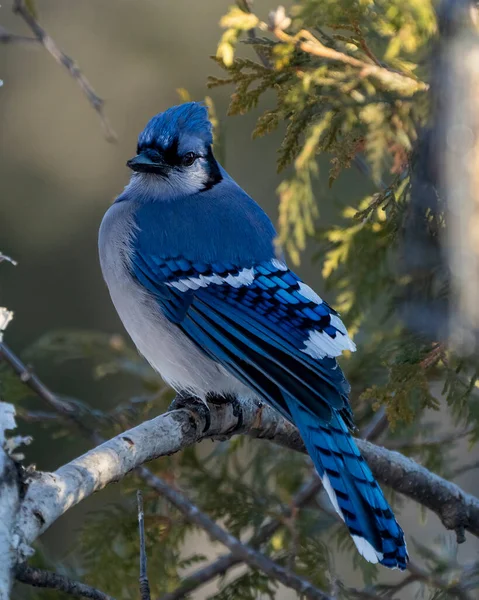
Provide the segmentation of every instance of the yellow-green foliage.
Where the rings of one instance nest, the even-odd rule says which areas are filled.
[[[229,115],[244,114],[257,106],[263,93],[272,89],[278,98],[276,108],[266,110],[259,118],[252,137],[268,134],[284,122],[287,126],[278,154],[278,171],[293,165],[294,173],[283,181],[278,191],[280,199],[279,240],[296,264],[309,236],[314,230],[314,220],[318,215],[312,190],[312,182],[317,170],[317,156],[323,152],[329,153],[332,161],[331,183],[338,177],[342,169],[349,167],[357,152],[363,147],[376,183],[399,154],[406,156],[417,136],[417,125],[424,121],[424,97],[428,86],[411,74],[416,68],[420,52],[436,30],[432,7],[428,2],[318,1],[296,3],[291,10],[292,20],[288,28],[272,31],[269,38],[251,37],[252,27],[266,32],[269,26],[254,15],[235,6],[220,22],[226,30],[219,44],[216,60],[226,71],[226,78],[210,77],[209,87],[233,83],[235,88],[229,109]],[[249,42],[261,57],[263,61],[234,57],[238,39],[246,31],[250,32]],[[320,53],[325,49],[339,52],[341,60],[315,55],[317,49]],[[395,66],[384,63],[387,57],[395,62]],[[399,63],[403,64],[403,72],[397,72]],[[308,47],[300,46],[306,40]]]
[[[424,369],[417,363],[404,363],[393,365],[390,370],[389,381],[385,386],[373,386],[364,391],[361,396],[361,400],[372,404],[377,410],[381,405],[385,405],[390,426],[393,431],[398,424],[412,424],[424,409],[428,408],[437,410],[439,406],[438,400],[430,393],[430,383]]]
[[[274,91],[277,105],[262,112],[252,133],[254,139],[280,128],[284,136],[278,150],[277,171],[289,170],[278,188],[279,204],[278,243],[297,265],[309,236],[315,236],[319,246],[318,255],[326,284],[335,294],[335,307],[339,309],[352,334],[372,330],[380,340],[382,327],[395,332],[392,352],[379,354],[377,360],[383,370],[376,385],[370,376],[358,394],[364,403],[384,403],[393,424],[408,422],[426,408],[436,407],[428,387],[429,373],[420,367],[421,352],[430,350],[430,340],[415,339],[416,358],[398,359],[408,342],[408,334],[401,328],[396,309],[400,298],[407,297],[409,278],[398,268],[401,262],[401,234],[409,215],[411,156],[421,127],[427,122],[429,105],[427,59],[437,28],[432,2],[428,0],[306,0],[295,2],[287,14],[279,8],[264,22],[250,12],[252,6],[241,1],[220,21],[225,30],[215,61],[227,72],[224,78],[210,77],[209,86],[234,85],[228,114],[241,115],[259,106],[264,92]],[[349,206],[338,214],[337,224],[326,229],[318,229],[319,205],[314,194],[314,180],[319,176],[318,157],[326,153],[330,160],[329,185],[333,185],[344,170],[354,164],[369,175],[380,191],[366,198],[349,196]],[[456,415],[465,415],[479,424],[479,415],[474,419],[470,393],[462,401],[475,367],[470,365],[461,377],[452,368],[448,370],[446,391]],[[237,43],[241,36],[257,54],[257,59],[234,55],[240,48]],[[444,219],[438,216],[439,227],[443,227]]]

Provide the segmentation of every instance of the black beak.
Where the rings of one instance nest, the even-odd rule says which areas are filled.
[[[154,157],[150,152],[146,151],[139,154],[127,161],[126,166],[136,172],[148,173],[152,173],[160,175],[167,175],[170,167],[164,162],[159,154],[155,152]]]

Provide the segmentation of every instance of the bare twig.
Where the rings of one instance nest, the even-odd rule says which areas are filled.
[[[460,581],[448,581],[435,574],[432,574],[418,565],[413,561],[409,561],[407,568],[414,580],[418,581],[422,581],[431,585],[440,590],[446,591],[449,597],[458,599],[459,600],[473,600],[472,598],[462,586]]]
[[[0,345],[0,358],[10,365],[21,381],[29,387],[49,405],[58,412],[65,415],[73,412],[74,408],[64,401],[60,399],[47,388],[43,383],[19,358],[3,341]]]
[[[4,261],[8,262],[15,266],[17,265],[17,262],[15,260],[8,256],[0,252],[0,263]]]
[[[13,9],[15,13],[20,15],[38,40],[58,63],[67,69],[67,70],[79,86],[91,105],[99,116],[107,141],[114,142],[117,140],[117,135],[111,127],[107,118],[104,112],[104,100],[98,96],[93,88],[76,63],[60,49],[51,37],[39,23],[30,11],[26,5],[25,0],[14,0]]]
[[[358,37],[360,47],[363,51],[373,63],[380,67],[384,67],[381,63],[370,49],[358,23],[353,21],[353,26],[354,30]]]
[[[140,490],[137,491],[138,515],[140,546],[140,574],[139,579],[141,600],[150,600],[150,590],[147,572],[147,559],[145,543],[144,518],[143,498]]]
[[[160,478],[150,472],[143,477],[150,487],[156,490],[166,498],[191,521],[206,531],[210,537],[222,543],[230,549],[232,553],[242,561],[253,567],[262,571],[270,577],[295,590],[302,596],[315,600],[331,600],[327,594],[292,572],[284,568],[256,550],[246,545],[223,529],[195,506],[184,495],[167,484]]]
[[[179,600],[195,589],[224,574],[236,565],[240,564],[244,561],[232,552],[221,556],[213,562],[205,567],[197,570],[189,576],[173,591],[163,595],[160,600]],[[315,474],[298,492],[294,497],[290,505],[284,508],[283,517],[287,517],[292,514],[292,510],[303,506],[313,498],[321,489],[321,483],[319,477]],[[256,549],[273,536],[282,525],[282,519],[274,519],[264,525],[257,534],[253,535],[248,542],[248,546]]]
[[[452,474],[451,478],[455,478],[468,472],[472,470],[479,469],[479,460],[478,460],[459,467],[452,472]]]
[[[92,587],[77,581],[72,580],[62,575],[49,571],[31,567],[24,563],[17,565],[15,575],[16,579],[21,582],[32,586],[53,589],[64,592],[76,597],[88,598],[92,600],[114,600],[114,598]]]
[[[0,360],[4,360],[13,370],[18,375],[20,380],[57,412],[71,421],[86,435],[93,438],[94,442],[98,444],[104,441],[97,434],[86,427],[76,413],[75,406],[61,399],[50,390],[32,370],[28,368],[14,352],[0,339]]]
[[[368,424],[364,428],[361,433],[363,438],[367,440],[374,441],[378,439],[386,430],[388,427],[388,420],[386,412],[384,407],[380,407],[378,411],[374,415]]]
[[[270,62],[264,52],[263,53],[259,47],[255,47],[255,52],[263,66],[267,68],[271,68]],[[238,0],[239,5],[245,12],[252,13],[253,4],[253,0]],[[247,31],[249,41],[253,43],[256,39],[256,32],[254,28]]]
[[[2,26],[0,26],[0,43],[6,44],[9,43],[14,43],[29,44],[33,43],[34,45],[38,45],[39,41],[37,38],[19,35],[10,32]]]

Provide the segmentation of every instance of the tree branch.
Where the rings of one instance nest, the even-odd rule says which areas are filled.
[[[242,561],[231,553],[221,556],[207,566],[199,569],[190,575],[174,590],[163,595],[160,600],[179,600],[195,589],[224,574]],[[289,506],[285,506],[282,515],[287,518],[297,509],[302,507],[310,501],[321,489],[322,485],[316,472],[307,483],[303,485],[293,498]],[[388,422],[384,407],[381,407],[374,416],[370,423],[362,431],[364,438],[374,440],[382,434],[387,426]],[[247,544],[256,549],[273,536],[283,524],[282,520],[278,518],[271,520],[262,527],[259,532],[251,537]]]
[[[418,80],[412,75],[390,70],[384,67],[369,63],[358,59],[325,45],[308,31],[303,29],[293,36],[285,32],[281,27],[273,23],[268,26],[265,22],[259,22],[259,28],[266,31],[271,31],[280,41],[288,44],[292,44],[298,47],[304,52],[323,59],[335,61],[351,66],[359,70],[362,77],[372,77],[391,90],[396,90],[408,95],[416,93],[418,91],[424,91],[428,89],[428,85]]]
[[[32,31],[36,38],[59,64],[66,68],[70,74],[77,83],[93,108],[99,116],[107,141],[114,142],[117,140],[117,135],[111,127],[107,118],[104,112],[104,100],[98,96],[93,88],[76,63],[59,48],[55,42],[39,23],[26,5],[25,0],[14,0],[13,11],[21,16],[25,22]]]
[[[150,590],[147,572],[147,558],[145,544],[144,518],[143,497],[141,492],[139,489],[137,492],[138,515],[140,546],[140,575],[139,577],[140,593],[141,600],[150,600]]]
[[[8,449],[8,441],[6,437],[6,431],[15,428],[14,411],[12,406],[0,401],[0,522],[0,600],[8,600],[11,583],[12,572],[15,561],[15,555],[13,549],[13,536],[12,525],[15,521],[20,503],[20,487],[18,473],[13,460]]]
[[[9,43],[14,43],[31,44],[38,45],[39,40],[37,38],[19,35],[12,33],[6,29],[2,26],[0,26],[0,43],[6,44]]]
[[[210,537],[222,543],[229,548],[233,555],[237,557],[240,561],[262,571],[270,577],[295,590],[302,596],[315,600],[331,600],[327,594],[315,587],[303,578],[296,575],[291,571],[282,567],[263,554],[246,545],[223,529],[193,504],[182,494],[168,485],[159,477],[149,472],[143,474],[143,478],[150,487],[156,490],[166,498],[191,521],[206,531]]]
[[[22,583],[37,587],[53,589],[64,592],[76,597],[88,598],[92,600],[114,600],[114,598],[92,587],[77,581],[72,580],[64,576],[54,572],[31,567],[23,563],[17,566],[15,573],[16,579]]]
[[[178,600],[184,597],[193,590],[224,574],[229,570],[235,566],[242,563],[242,559],[233,553],[229,553],[221,556],[209,565],[198,570],[188,577],[174,590],[163,595],[160,600]],[[321,490],[321,483],[319,477],[315,474],[298,492],[293,498],[290,506],[285,507],[283,514],[284,517],[290,517],[294,509],[305,505],[310,500]],[[253,535],[247,545],[256,549],[273,536],[276,531],[281,527],[282,523],[281,519],[273,519],[264,525],[257,534]]]
[[[252,437],[268,439],[288,448],[304,452],[304,447],[296,429],[271,408],[253,401],[211,406],[209,412],[201,403],[189,404],[188,409],[183,408],[168,412],[119,435],[95,448],[52,473],[37,473],[31,480],[17,518],[16,533],[29,545],[66,511],[94,492],[123,477],[132,470],[155,458],[174,453],[203,439],[227,439],[236,434],[243,433]],[[465,530],[479,537],[479,500],[465,493],[456,485],[445,480],[398,453],[376,446],[364,440],[357,440],[358,445],[378,481],[387,485],[413,499],[435,512],[446,527],[460,532]]]

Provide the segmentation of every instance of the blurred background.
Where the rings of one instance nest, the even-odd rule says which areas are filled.
[[[5,44],[0,49],[0,77],[4,83],[0,91],[0,250],[18,261],[18,266],[1,265],[0,304],[15,311],[15,319],[9,327],[7,341],[19,354],[45,333],[59,329],[79,329],[124,334],[100,274],[97,253],[97,231],[104,212],[130,177],[124,162],[135,153],[137,136],[151,116],[179,102],[178,88],[186,88],[196,101],[209,94],[214,101],[224,137],[222,152],[227,170],[276,222],[278,201],[275,190],[282,179],[276,174],[276,152],[284,130],[252,142],[251,132],[260,110],[244,116],[225,119],[231,89],[227,87],[207,91],[206,76],[221,72],[209,56],[215,53],[220,32],[218,22],[231,2],[222,0],[194,3],[189,0],[164,1],[146,0],[41,0],[41,22],[63,50],[75,59],[99,96],[106,101],[105,109],[119,142],[111,145],[104,139],[99,120],[74,81],[40,46]],[[41,359],[35,361],[35,370],[52,390],[105,410],[139,392],[134,381],[124,378],[94,380],[89,363],[81,360],[60,365]],[[327,186],[327,165],[325,161],[314,189],[320,206],[320,224],[330,224],[351,199],[373,192],[370,181],[353,168],[344,173],[332,189]],[[118,499],[119,486],[113,486],[68,513],[43,537],[48,553],[57,560],[71,553],[85,512],[94,511]],[[89,447],[86,441],[52,437],[51,430],[25,424],[21,433],[34,433],[34,443],[27,449],[27,457],[43,470],[54,469]],[[399,517],[403,528],[425,544],[430,543],[440,534],[448,536],[434,514],[421,519],[418,505],[405,501]],[[321,274],[312,257],[317,248],[310,242],[297,270],[321,294]],[[0,23],[10,31],[26,33],[25,24],[4,4],[0,9]],[[477,472],[472,471],[456,479],[466,492],[479,495]],[[458,551],[465,557],[479,552],[479,540],[470,537]],[[468,462],[479,456],[459,442],[457,451],[460,461]],[[271,6],[268,0],[256,0],[256,12],[264,18]],[[356,578],[346,562],[343,567],[348,583],[354,583]],[[426,415],[429,420],[448,420],[446,412]],[[207,541],[201,538],[196,541],[208,553]],[[274,98],[267,95],[261,107],[262,111]],[[285,600],[296,596],[290,589],[282,595]],[[208,590],[201,590],[195,598],[205,598]],[[40,409],[39,401],[32,398],[30,405]]]

